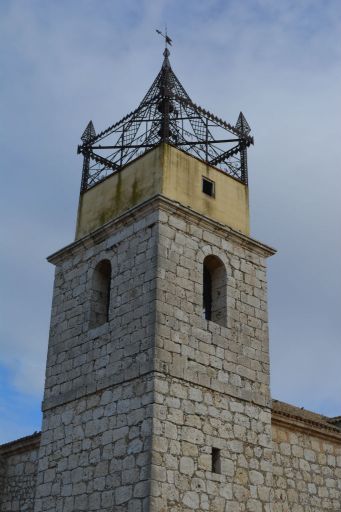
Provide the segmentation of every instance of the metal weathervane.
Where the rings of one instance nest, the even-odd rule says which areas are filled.
[[[165,42],[165,47],[167,47],[168,43],[171,47],[172,45],[172,39],[168,36],[167,31],[167,26],[165,29],[165,34],[163,34],[160,30],[156,29],[156,32],[164,38]]]
[[[84,192],[113,173],[118,172],[131,161],[163,142],[171,145],[217,168],[247,185],[247,148],[255,142],[250,134],[251,129],[241,111],[235,125],[226,122],[204,109],[193,103],[172,69],[169,60],[170,53],[168,47],[172,45],[172,39],[167,35],[167,28],[164,35],[159,29],[155,31],[165,39],[164,57],[161,69],[147,93],[138,107],[116,123],[97,134],[91,120],[81,136],[82,144],[78,146],[78,152],[84,157],[81,190]]]

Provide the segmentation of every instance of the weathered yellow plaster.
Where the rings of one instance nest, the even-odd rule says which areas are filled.
[[[211,166],[167,144],[162,144],[134,161],[119,172],[109,177],[80,196],[77,224],[76,239],[79,239],[122,213],[156,195],[161,194],[168,198],[248,235],[249,227],[248,187],[243,184]],[[203,176],[215,182],[215,197],[210,197],[202,192],[202,180]]]
[[[136,205],[161,192],[162,168],[161,161],[162,153],[160,145],[153,151],[151,151],[134,161],[119,172],[109,177],[84,193],[80,197],[77,222],[76,239],[80,238],[87,234]]]
[[[191,156],[168,145],[164,145],[164,165],[162,194],[198,212],[233,228],[249,236],[249,222],[248,189],[245,185],[213,167]],[[210,197],[202,192],[202,177],[206,177],[215,183],[215,197]]]

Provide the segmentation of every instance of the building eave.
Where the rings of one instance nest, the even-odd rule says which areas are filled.
[[[324,439],[327,441],[334,442],[341,444],[341,429],[330,423],[328,418],[302,409],[302,414],[300,414],[300,409],[296,407],[286,403],[273,400],[272,405],[272,424],[283,428]],[[311,415],[311,418],[307,417],[306,414]],[[286,410],[283,410],[283,405]]]
[[[23,437],[7,443],[0,445],[0,456],[7,456],[39,448],[40,444],[41,432],[36,432],[31,435]]]

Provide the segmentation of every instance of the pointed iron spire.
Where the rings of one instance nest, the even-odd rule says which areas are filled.
[[[90,154],[89,149],[84,149],[83,154],[83,166],[82,175],[81,190],[82,192],[86,190],[87,185],[89,177],[90,165]],[[97,136],[91,119],[81,137],[81,139],[85,146],[90,143],[93,138]]]
[[[81,140],[84,142],[88,142],[96,136],[96,134],[94,126],[92,120],[90,120],[81,137]]]
[[[235,127],[241,132],[248,135],[251,131],[251,129],[245,117],[242,112],[240,112]]]
[[[248,179],[247,153],[245,142],[241,142],[240,159],[240,168],[242,181],[244,181],[247,185]],[[236,123],[235,128],[245,135],[248,136],[251,131],[251,128],[242,112],[240,112]]]

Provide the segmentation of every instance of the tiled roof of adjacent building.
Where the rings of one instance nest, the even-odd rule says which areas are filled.
[[[26,451],[32,448],[37,448],[39,447],[41,432],[34,432],[33,434],[20,438],[4,444],[0,445],[0,455],[4,455],[9,454],[15,452]]]
[[[341,421],[340,417],[331,418],[290,404],[272,399],[272,411],[274,416],[281,416],[293,422],[297,422],[321,430],[333,433],[341,437],[341,427],[336,424]]]

